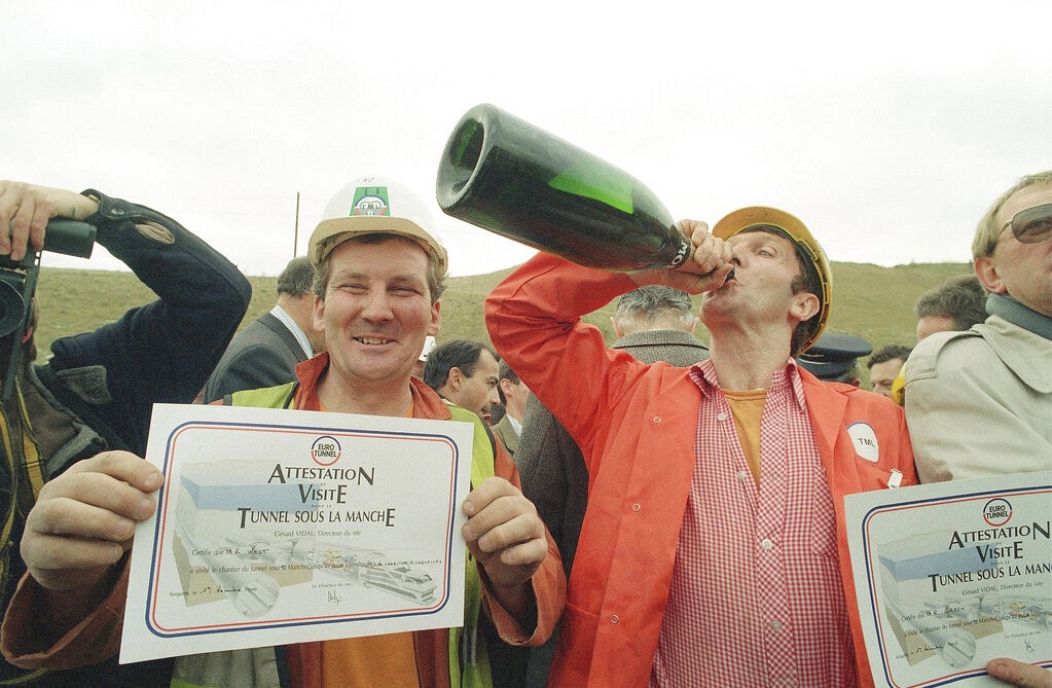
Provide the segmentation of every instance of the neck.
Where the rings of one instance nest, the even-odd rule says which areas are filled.
[[[388,380],[377,382],[365,380],[347,380],[331,365],[318,385],[318,396],[322,406],[326,411],[398,417],[403,416],[411,404],[412,396],[410,379],[408,375],[395,381]]]
[[[769,387],[774,372],[784,368],[789,357],[788,341],[784,347],[773,347],[768,344],[770,339],[754,335],[749,337],[718,337],[714,331],[710,343],[710,357],[721,388],[729,390],[749,390]]]
[[[313,320],[313,306],[312,299],[303,297],[294,297],[288,294],[282,293],[278,295],[277,303],[291,318],[304,333],[310,333]]]

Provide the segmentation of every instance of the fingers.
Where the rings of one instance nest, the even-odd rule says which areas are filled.
[[[1019,688],[1052,688],[1052,672],[1041,667],[1006,658],[999,658],[990,661],[986,666],[987,672],[993,677]]]
[[[695,247],[690,266],[691,271],[703,275],[707,275],[721,269],[727,269],[733,257],[732,247],[722,239],[716,237],[709,233],[707,223],[690,220],[680,221],[686,228],[691,230],[690,238]]]
[[[74,587],[87,578],[103,574],[107,567],[117,562],[129,547],[137,523],[149,518],[154,513],[155,501],[151,495],[162,483],[161,474],[156,468],[131,453],[115,451],[103,453],[74,465],[64,474],[45,485],[38,501],[27,518],[21,553],[32,575],[44,586],[59,589]]]
[[[512,484],[501,478],[490,478],[470,493],[463,507],[469,518],[463,529],[463,535],[471,551],[486,568],[491,577],[499,584],[516,584],[528,579],[547,555],[547,542],[543,525],[533,504]]]
[[[58,216],[80,219],[87,217],[98,210],[98,201],[72,191],[34,185],[18,182],[0,180],[0,255],[10,255],[12,260],[19,261],[26,255],[27,246],[37,251],[42,250],[48,221],[52,218]]]

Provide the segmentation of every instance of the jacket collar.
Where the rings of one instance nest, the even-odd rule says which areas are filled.
[[[327,352],[323,352],[297,365],[296,374],[300,384],[296,396],[296,407],[305,409],[317,408],[317,384],[329,365],[329,356]],[[452,416],[440,396],[421,380],[411,377],[409,381],[413,404],[413,418],[448,419]]]

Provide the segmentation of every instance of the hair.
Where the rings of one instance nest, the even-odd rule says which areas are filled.
[[[903,345],[891,344],[878,349],[867,361],[867,369],[871,369],[875,365],[887,362],[896,359],[907,360],[912,350],[911,348]]]
[[[758,225],[744,229],[741,233],[761,232],[778,236],[788,240],[794,249],[799,269],[798,275],[794,277],[790,284],[791,293],[794,295],[805,292],[815,295],[819,302],[819,309],[811,318],[800,322],[792,332],[790,343],[790,356],[794,357],[798,356],[805,343],[816,334],[821,326],[820,312],[824,306],[822,282],[817,267],[798,242],[781,229],[772,225]]]
[[[498,380],[507,379],[513,384],[519,384],[520,380],[519,376],[515,372],[507,362],[505,359],[500,360]]]
[[[974,275],[962,275],[947,279],[940,285],[922,294],[918,299],[914,308],[917,318],[930,317],[947,317],[953,320],[955,330],[961,331],[968,330],[972,325],[984,322],[987,316],[985,308],[986,293],[978,278]]]
[[[667,314],[677,318],[684,328],[690,328],[694,321],[693,304],[690,297],[686,292],[663,285],[647,285],[628,292],[619,298],[615,310],[614,317],[624,329],[626,325],[642,327],[653,323]]]
[[[1052,169],[1034,174],[1021,177],[1017,183],[1001,195],[997,199],[979,222],[972,244],[972,253],[973,259],[990,256],[994,253],[999,238],[1004,227],[995,223],[995,218],[1002,207],[1011,197],[1023,189],[1033,185],[1052,183]]]
[[[324,300],[332,269],[331,264],[332,250],[335,244],[344,242],[339,240],[342,235],[336,235],[324,241],[318,249],[325,257],[316,268],[314,279],[314,292],[320,300]],[[432,251],[424,250],[428,257],[427,282],[430,294],[431,304],[437,303],[446,288],[445,275],[438,257]],[[416,243],[413,239],[405,236],[388,232],[375,232],[366,234],[357,235],[343,241],[367,244],[379,244],[389,240],[400,239]]]
[[[498,357],[494,350],[480,341],[461,339],[454,339],[440,345],[432,350],[425,365],[423,373],[423,379],[426,384],[437,391],[447,382],[450,371],[455,367],[459,369],[466,377],[470,377],[474,374],[483,350],[488,351],[496,360]]]
[[[299,297],[312,292],[314,278],[314,269],[306,255],[291,259],[277,278],[277,291],[279,295],[284,293],[294,297]]]

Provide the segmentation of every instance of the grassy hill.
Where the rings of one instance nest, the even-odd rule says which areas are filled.
[[[889,343],[913,344],[915,321],[912,308],[918,295],[949,277],[971,271],[967,264],[915,264],[886,268],[870,264],[833,263],[834,283],[834,301],[829,331],[845,332],[864,337],[876,348]],[[42,355],[49,350],[50,344],[57,337],[93,329],[104,323],[117,319],[127,308],[150,301],[154,295],[130,273],[121,272],[43,268],[38,291],[41,314],[37,342]],[[450,279],[442,307],[443,322],[440,341],[460,337],[489,340],[482,322],[482,304],[486,295],[510,270],[483,275]],[[275,297],[275,277],[251,277],[254,293],[245,324],[272,307]],[[612,304],[588,316],[586,320],[598,326],[612,339],[609,317]]]

